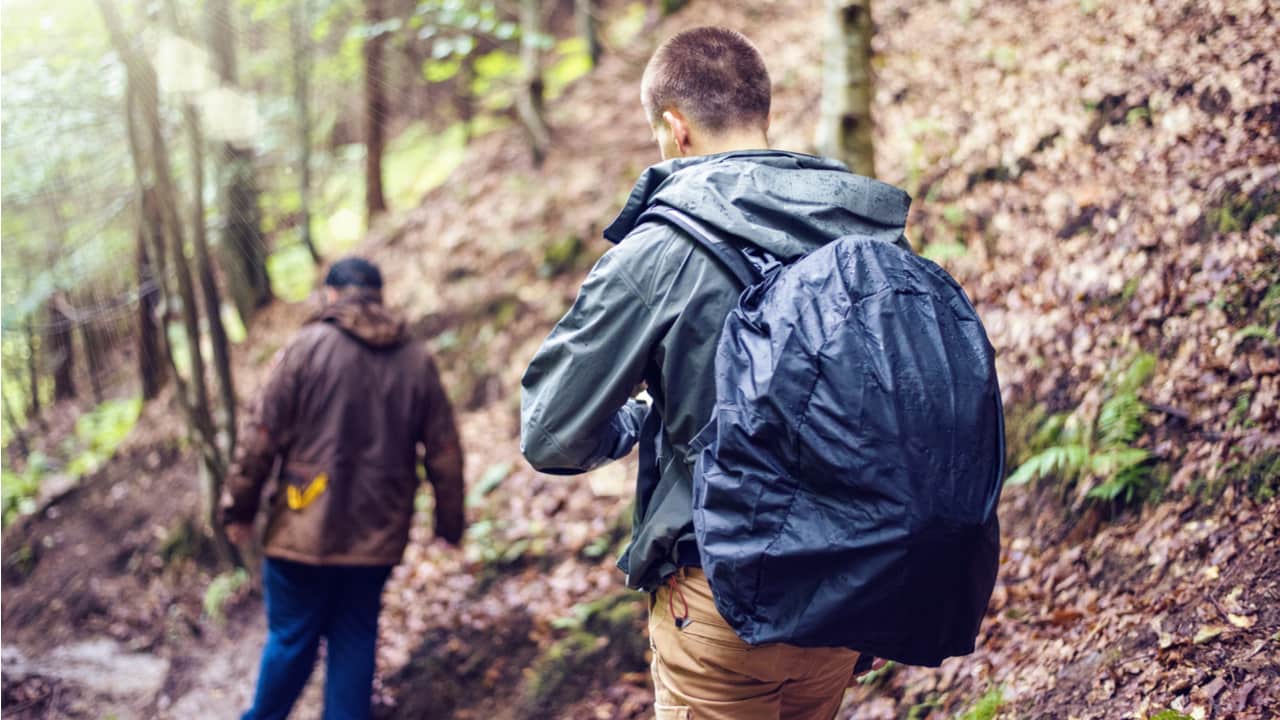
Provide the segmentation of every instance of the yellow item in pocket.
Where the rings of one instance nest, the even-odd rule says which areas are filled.
[[[305,490],[301,491],[296,487],[291,485],[287,487],[286,495],[289,508],[296,511],[305,508],[326,491],[328,480],[327,474],[322,472],[314,478]]]

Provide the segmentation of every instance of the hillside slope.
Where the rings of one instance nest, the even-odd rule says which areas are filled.
[[[918,247],[946,264],[972,294],[998,347],[1016,460],[1022,458],[1038,417],[1062,411],[1097,412],[1117,377],[1140,352],[1156,356],[1153,377],[1143,386],[1142,447],[1156,468],[1145,495],[1168,497],[1164,504],[1126,508],[1082,501],[1093,484],[1007,490],[1005,566],[979,653],[936,670],[892,671],[850,696],[848,717],[897,717],[913,708],[952,714],[995,687],[1014,712],[1033,716],[1142,717],[1173,706],[1197,715],[1256,717],[1277,697],[1275,501],[1256,504],[1274,494],[1278,445],[1276,324],[1280,317],[1277,199],[1280,82],[1271,57],[1280,21],[1264,4],[1133,3],[1114,6],[1073,2],[878,2],[878,166],[883,177],[916,195],[909,234]],[[446,187],[428,197],[408,224],[369,247],[394,268],[391,292],[407,298],[436,340],[470,413],[468,431],[484,445],[475,471],[520,461],[515,455],[518,378],[528,357],[573,297],[582,269],[607,246],[598,238],[640,169],[657,158],[637,103],[638,77],[650,45],[642,43],[608,59],[552,109],[561,142],[540,174],[528,168],[516,134],[485,138]],[[607,564],[555,555],[580,546],[580,523],[597,530],[623,503],[587,493],[596,482],[545,478],[517,468],[481,508],[503,543],[545,540],[550,556],[500,592],[486,591],[483,627],[507,617],[487,604],[530,609],[539,648],[564,635],[539,624],[591,596],[561,589],[557,579],[578,578],[581,589],[619,586]],[[819,4],[779,1],[729,9],[698,2],[660,26],[653,39],[685,26],[718,22],[743,29],[758,41],[776,79],[775,145],[805,151],[816,118]],[[446,597],[472,585],[437,564],[405,589],[438,603],[423,618],[469,605]],[[563,276],[545,277],[554,260],[581,241],[586,255]],[[598,699],[603,718],[626,702]]]
[[[1171,707],[1195,717],[1262,718],[1280,703],[1280,416],[1280,249],[1280,72],[1275,68],[1280,19],[1266,1],[1100,3],[1089,0],[881,0],[876,3],[878,166],[881,176],[915,195],[908,234],[920,250],[946,264],[973,297],[998,349],[1014,463],[1044,446],[1036,431],[1056,412],[1093,418],[1138,356],[1155,357],[1151,377],[1141,384],[1136,448],[1146,452],[1151,473],[1131,503],[1087,500],[1091,479],[1007,488],[1001,507],[1005,543],[1000,579],[976,654],[933,669],[890,668],[849,692],[842,718],[953,717],[984,697],[1012,717],[1145,718]],[[536,347],[571,301],[587,268],[608,246],[599,236],[643,167],[659,159],[638,103],[639,75],[656,41],[683,27],[714,23],[740,28],[759,43],[775,83],[774,144],[807,151],[818,108],[820,2],[813,0],[719,3],[697,0],[605,59],[551,106],[556,144],[542,169],[532,168],[518,131],[504,129],[473,141],[464,164],[417,209],[385,221],[360,247],[386,270],[387,293],[436,351],[458,410],[467,454],[471,529],[460,553],[430,543],[428,507],[387,592],[380,647],[379,713],[405,718],[637,718],[649,716],[642,598],[623,590],[612,560],[626,538],[633,460],[575,478],[541,476],[525,466],[518,453],[518,379]],[[210,577],[209,564],[154,568],[179,514],[196,504],[193,466],[162,412],[150,410],[127,448],[65,510],[27,525],[21,547],[44,548],[16,582],[6,534],[5,623],[30,653],[104,633],[168,663],[151,695],[112,706],[83,686],[27,705],[32,717],[92,717],[108,706],[122,717],[181,716],[183,709],[235,718],[261,638],[260,607],[248,592],[232,593],[226,625],[200,618],[199,598]],[[304,305],[276,305],[265,311],[235,355],[238,385],[246,395],[306,313]],[[191,487],[150,505],[145,473]],[[31,683],[11,685],[6,658],[6,701],[23,703]],[[111,517],[110,497],[143,511]],[[41,601],[66,589],[73,607]]]

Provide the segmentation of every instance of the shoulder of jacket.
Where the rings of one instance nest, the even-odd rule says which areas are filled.
[[[282,360],[296,365],[305,364],[312,355],[322,346],[330,345],[344,335],[343,331],[328,322],[317,321],[305,323],[295,334],[289,343],[281,352],[283,356]]]
[[[668,225],[656,222],[647,222],[632,229],[623,240],[609,249],[604,255],[613,264],[630,269],[653,266],[661,261],[664,256],[668,255],[671,249],[687,242],[676,229]]]
[[[341,329],[329,322],[321,321],[312,321],[303,325],[295,335],[291,344],[292,348],[304,349],[328,340],[344,335]]]
[[[715,263],[711,257],[698,249],[697,242],[678,229],[659,221],[653,221],[637,226],[625,238],[602,257],[602,265],[607,265],[607,271],[624,275],[646,294],[661,292],[663,288],[670,285],[688,264]]]

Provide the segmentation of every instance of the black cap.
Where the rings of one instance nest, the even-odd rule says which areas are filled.
[[[352,287],[380,290],[383,285],[382,276],[377,266],[362,257],[350,256],[339,260],[332,264],[324,280],[325,285],[338,289]]]

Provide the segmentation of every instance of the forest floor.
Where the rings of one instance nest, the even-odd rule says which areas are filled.
[[[973,298],[999,351],[1013,460],[1025,459],[1047,414],[1094,414],[1137,352],[1156,357],[1155,375],[1142,388],[1141,438],[1156,473],[1131,504],[1089,500],[1090,480],[1007,487],[1001,506],[1003,552],[998,584],[976,652],[935,669],[890,667],[849,691],[841,718],[941,718],[997,706],[1007,717],[1146,718],[1170,708],[1193,718],[1263,718],[1280,706],[1280,344],[1280,146],[1280,73],[1274,65],[1280,18],[1265,2],[1208,3],[975,0],[948,3],[878,2],[878,174],[913,193],[910,239],[953,272]],[[574,296],[583,273],[607,246],[599,237],[641,169],[658,158],[638,103],[639,73],[654,41],[677,28],[712,23],[741,28],[758,42],[775,78],[775,145],[806,150],[819,100],[818,2],[775,0],[756,3],[695,3],[625,47],[611,48],[598,69],[572,86],[550,109],[558,143],[541,170],[532,169],[519,133],[503,130],[473,141],[464,164],[417,208],[377,226],[360,248],[387,270],[387,294],[436,351],[458,410],[468,465],[470,531],[462,551],[431,545],[426,509],[388,588],[379,649],[378,713],[403,718],[637,718],[649,715],[643,597],[625,592],[612,561],[629,532],[630,460],[575,479],[536,475],[518,457],[518,386],[525,363]],[[250,695],[263,633],[261,601],[249,585],[223,593],[213,618],[204,603],[218,563],[190,529],[201,501],[195,461],[184,448],[164,401],[152,404],[114,460],[57,502],[5,531],[3,600],[5,717],[236,717]],[[304,306],[277,304],[261,314],[236,352],[238,386],[245,395],[305,315]],[[319,716],[314,683],[296,717]]]

